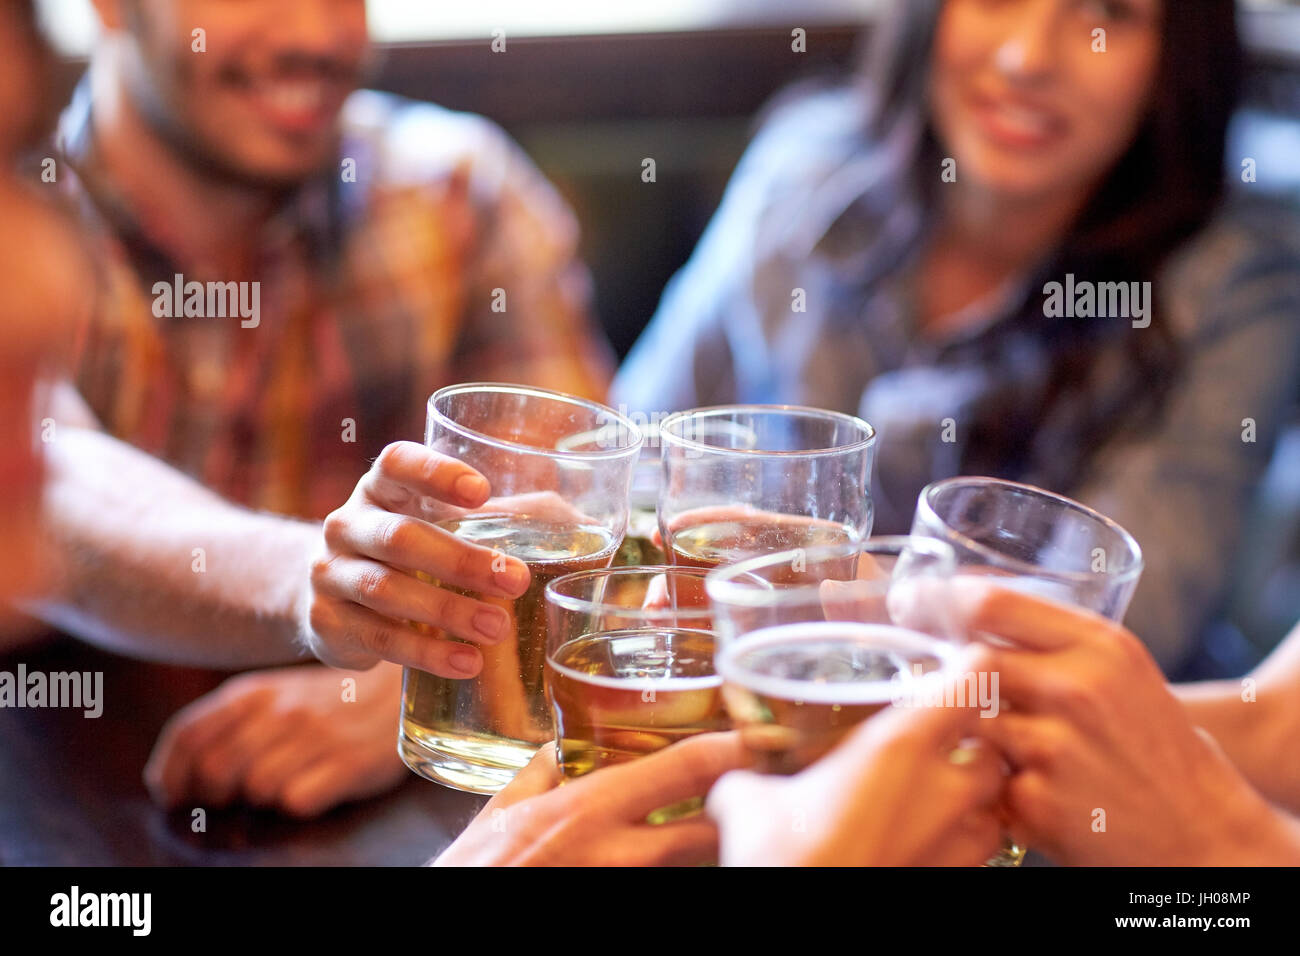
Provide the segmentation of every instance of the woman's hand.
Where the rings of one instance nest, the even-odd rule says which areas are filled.
[[[650,812],[706,793],[720,775],[743,764],[744,754],[737,734],[725,733],[699,735],[627,764],[605,768],[562,784],[553,743],[545,745],[508,786],[492,798],[451,846],[434,861],[434,865],[633,866],[692,865],[715,861],[717,854],[717,832],[712,821],[702,814],[654,826],[645,822]]]
[[[1002,706],[997,717],[981,721],[980,733],[1001,749],[1014,770],[1004,796],[1015,834],[1061,863],[1072,865],[1243,865],[1300,861],[1300,825],[1269,804],[1242,777],[1209,736],[1193,726],[1143,643],[1121,626],[1091,613],[966,577],[950,584],[955,606],[970,632],[995,635],[1008,646],[985,647],[982,667],[998,675]]]

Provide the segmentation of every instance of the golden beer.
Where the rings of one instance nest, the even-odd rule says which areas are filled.
[[[687,524],[672,532],[668,559],[675,565],[710,569],[762,554],[832,545],[851,545],[859,539],[857,533],[847,526],[819,519],[774,515]],[[851,579],[853,575],[853,559],[834,562],[835,567],[822,567],[814,570],[822,577]],[[795,583],[807,574],[807,569],[792,567],[788,581],[774,576],[773,583]]]
[[[723,692],[726,705],[758,772],[789,775],[800,771],[832,749],[857,725],[888,705],[920,677],[938,670],[942,663],[933,640],[909,630],[891,625],[841,622],[813,622],[764,628],[739,639],[721,651],[716,665],[724,681]]]
[[[558,647],[545,662],[547,687],[553,710],[560,768],[565,777],[576,777],[608,765],[623,763],[654,752],[695,734],[726,729],[729,725],[720,695],[721,680],[715,673],[713,663],[714,643],[710,632],[685,628],[639,627],[579,637]]]
[[[490,794],[505,785],[553,733],[543,684],[547,626],[544,593],[547,583],[567,573],[610,566],[619,542],[608,529],[597,525],[564,524],[517,514],[469,516],[437,525],[462,539],[499,550],[526,563],[532,575],[527,591],[516,600],[487,597],[455,587],[447,589],[505,608],[511,623],[506,639],[494,646],[478,645],[485,662],[479,676],[467,679],[447,679],[410,668],[405,669],[399,753],[410,768],[425,777],[464,790]],[[443,631],[429,629],[437,638],[459,640]]]

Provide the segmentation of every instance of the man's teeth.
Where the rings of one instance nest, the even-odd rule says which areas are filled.
[[[323,99],[324,92],[321,82],[278,82],[266,84],[262,89],[264,97],[274,109],[287,112],[299,112],[313,110],[319,107]]]

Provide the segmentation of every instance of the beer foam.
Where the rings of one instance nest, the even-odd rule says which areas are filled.
[[[714,664],[724,681],[763,696],[807,703],[850,705],[888,704],[902,694],[915,692],[919,681],[926,680],[944,665],[954,649],[934,637],[896,625],[824,621],[787,624],[759,629],[721,648]],[[774,661],[782,648],[805,661],[818,659],[815,655],[844,650],[856,650],[888,656],[897,671],[888,677],[841,680],[808,679],[761,672],[753,667],[756,655]],[[920,675],[913,674],[912,664],[920,661],[937,662],[937,666]]]

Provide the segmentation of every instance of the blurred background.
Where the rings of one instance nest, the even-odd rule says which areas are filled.
[[[576,210],[583,227],[583,255],[595,278],[598,316],[621,357],[650,319],[666,282],[686,260],[714,210],[765,101],[794,81],[832,81],[852,71],[881,4],[874,0],[800,0],[796,15],[785,0],[597,0],[508,0],[455,4],[430,0],[368,0],[371,29],[381,51],[375,87],[486,115],[515,137]],[[1233,596],[1195,671],[1239,671],[1276,643],[1300,615],[1300,427],[1294,427],[1281,444],[1257,501]],[[1251,58],[1250,78],[1229,146],[1232,169],[1246,156],[1254,158],[1281,199],[1300,202],[1300,0],[1243,0],[1241,25]],[[87,0],[38,0],[45,23],[65,60],[59,81],[70,93],[94,39],[95,22]],[[791,23],[806,29],[806,53],[791,52]],[[489,44],[494,29],[506,30],[507,55],[493,54]],[[658,182],[642,184],[641,161],[654,157]]]

